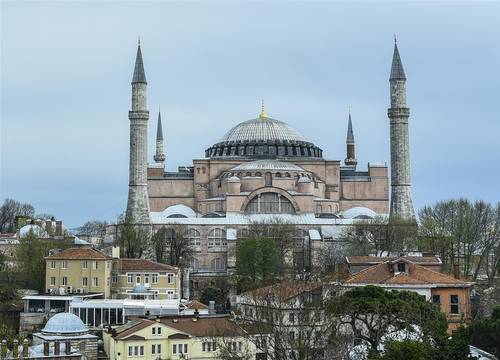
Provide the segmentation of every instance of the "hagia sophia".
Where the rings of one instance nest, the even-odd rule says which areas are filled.
[[[234,249],[237,240],[248,236],[248,225],[255,223],[271,223],[277,221],[294,224],[299,230],[294,241],[309,246],[311,256],[307,261],[314,261],[315,252],[320,251],[325,242],[334,240],[345,226],[359,219],[394,216],[409,219],[414,218],[411,191],[408,124],[409,110],[406,104],[406,79],[398,48],[395,43],[390,76],[390,97],[389,120],[391,156],[391,183],[386,162],[370,162],[365,169],[359,169],[356,157],[354,132],[350,113],[346,128],[346,156],[344,161],[325,159],[321,148],[284,122],[268,116],[263,102],[260,113],[256,118],[244,121],[231,128],[209,148],[200,151],[204,156],[173,172],[166,171],[163,132],[160,113],[157,122],[156,150],[152,160],[148,155],[147,132],[149,117],[147,102],[147,84],[141,48],[139,43],[132,82],[132,106],[129,112],[130,126],[130,167],[129,190],[126,217],[132,224],[149,225],[155,230],[169,224],[185,225],[190,242],[197,254],[190,262],[190,279],[195,288],[198,282],[226,275],[235,267]]]

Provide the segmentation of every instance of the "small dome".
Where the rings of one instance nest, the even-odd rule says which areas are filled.
[[[233,176],[229,178],[228,181],[229,182],[231,183],[240,182],[240,181],[239,177],[235,176]]]
[[[243,163],[231,169],[231,171],[262,171],[266,170],[277,171],[293,171],[300,172],[304,171],[304,169],[292,163],[276,160],[257,160],[254,161]]]
[[[298,183],[310,183],[311,181],[312,180],[307,177],[303,176],[301,176],[298,181]]]
[[[88,330],[82,321],[79,317],[71,313],[58,313],[49,319],[45,326],[42,330],[43,333],[60,334],[64,334],[83,333],[88,332]]]
[[[344,218],[349,219],[370,219],[376,217],[377,214],[372,210],[368,208],[364,207],[354,207],[349,209],[343,213]]]
[[[132,293],[137,294],[141,294],[148,293],[148,289],[144,286],[139,284],[140,285],[137,285],[133,288]]]

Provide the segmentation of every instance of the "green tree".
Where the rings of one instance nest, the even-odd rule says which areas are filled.
[[[327,313],[336,319],[337,327],[343,329],[348,328],[356,338],[368,344],[371,354],[378,354],[380,344],[383,338],[397,332],[404,331],[409,334],[417,334],[425,344],[443,344],[447,338],[447,323],[445,315],[441,313],[438,307],[426,301],[419,295],[413,292],[403,291],[385,291],[382,287],[372,286],[366,286],[353,289],[337,296],[333,296],[327,307]]]
[[[275,281],[279,264],[278,249],[274,239],[263,237],[257,238],[245,239],[240,241],[237,247],[236,254],[236,275],[238,286],[241,291],[246,291],[255,288],[268,285]]]
[[[428,359],[428,350],[424,343],[420,342],[421,341],[409,340],[400,341],[389,341],[384,344],[384,354],[379,358],[382,360],[399,360],[403,359],[408,360],[424,360]]]
[[[215,305],[216,307],[219,311],[224,309],[225,303],[225,296],[224,291],[220,288],[212,286],[208,286],[210,287],[205,288],[201,296],[200,301],[205,304],[209,304],[210,301],[215,301]]]
[[[46,268],[45,261],[45,257],[49,255],[49,250],[55,248],[64,249],[71,246],[70,240],[54,240],[42,238],[38,238],[34,232],[31,229],[27,235],[20,238],[15,255],[20,279],[25,287],[38,290],[43,293],[45,289],[45,272]]]
[[[141,258],[145,250],[149,243],[150,237],[149,228],[131,224],[127,222],[118,225],[119,229],[118,236],[118,243],[121,249],[122,255],[128,258]]]
[[[492,353],[499,358],[500,354],[500,305],[496,305],[490,318],[473,321],[467,328],[463,328],[460,330],[469,340],[471,345],[475,346],[485,351]]]

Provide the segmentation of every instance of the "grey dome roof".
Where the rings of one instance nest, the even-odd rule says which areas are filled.
[[[225,142],[264,141],[298,141],[307,142],[307,139],[297,131],[284,122],[282,121],[270,118],[257,118],[255,119],[247,120],[235,126],[226,133],[220,141],[221,142]]]
[[[306,139],[304,136],[284,122],[279,120],[267,117],[264,112],[257,118],[242,122],[230,129],[222,138],[219,142],[205,150],[205,156],[212,158],[264,158],[268,159],[283,158],[322,158],[322,150],[314,144]]]
[[[42,330],[43,333],[64,334],[81,333],[88,332],[88,330],[82,321],[79,317],[71,313],[58,313],[49,319],[45,326]]]
[[[276,160],[267,159],[265,160],[259,160],[243,163],[231,169],[231,171],[251,171],[264,170],[287,171],[300,171],[298,172],[304,171],[304,169],[292,163]]]

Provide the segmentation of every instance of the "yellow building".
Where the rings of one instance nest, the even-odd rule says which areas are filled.
[[[171,300],[176,299],[180,299],[180,275],[179,268],[172,266],[143,259],[130,259],[125,258],[121,259],[113,259],[112,283],[112,298],[139,298],[166,299]],[[141,288],[143,292],[138,292]]]
[[[242,330],[227,317],[192,317],[166,318],[151,319],[137,318],[125,325],[103,332],[104,349],[110,359],[173,359],[217,359],[221,349],[228,349],[236,356],[245,354],[253,359],[257,358],[255,345]]]
[[[46,288],[49,293],[62,288],[66,293],[102,293],[104,298],[109,298],[111,294],[111,288],[112,258],[100,252],[89,247],[83,247],[79,248],[70,248],[46,257]]]

